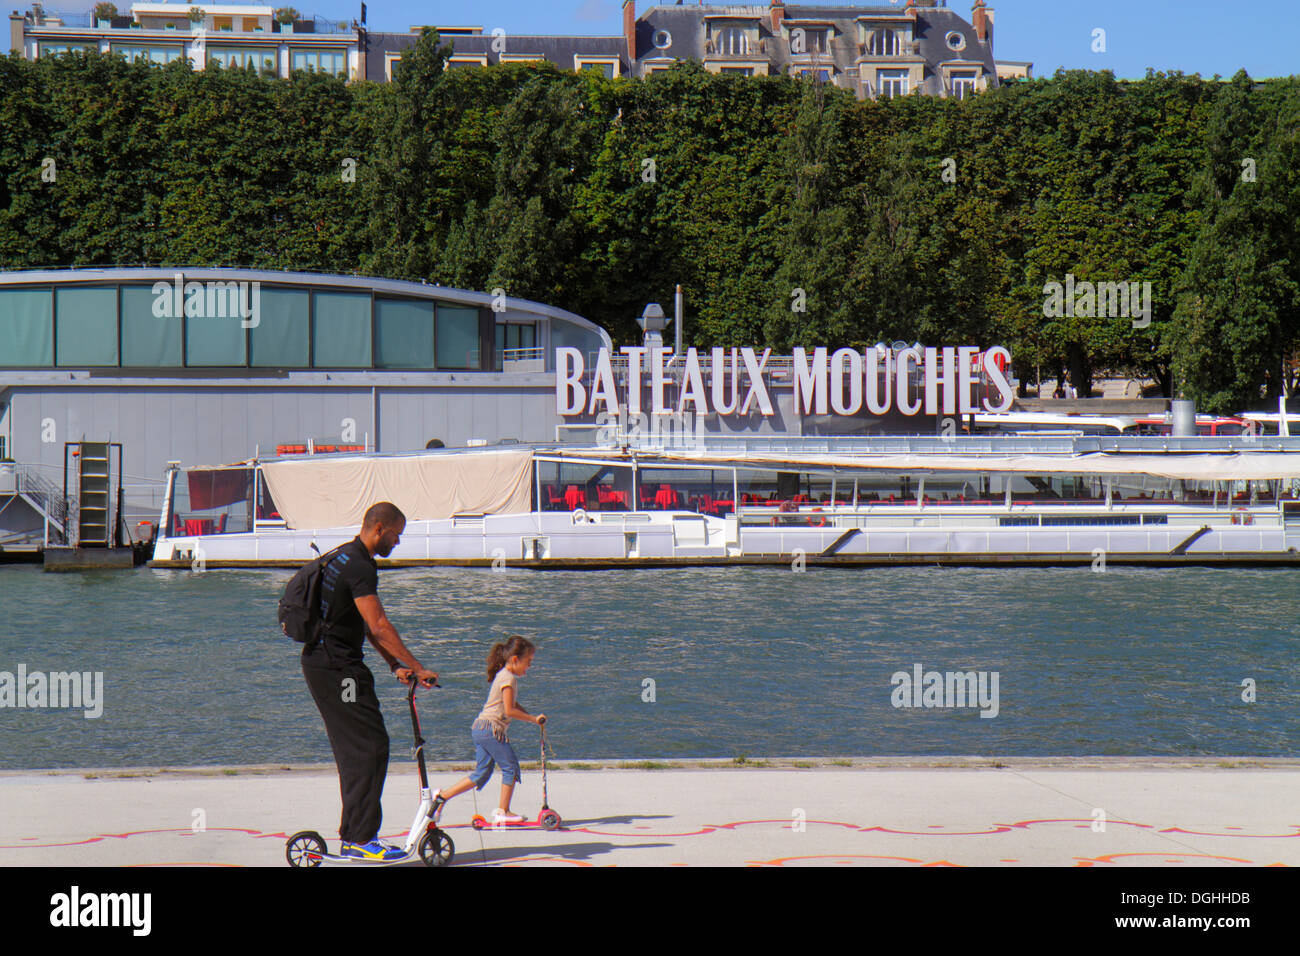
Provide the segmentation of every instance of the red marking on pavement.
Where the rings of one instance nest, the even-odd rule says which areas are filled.
[[[1148,859],[1154,857],[1162,857],[1168,863],[1183,863],[1200,860],[1217,860],[1240,863],[1250,865],[1256,865],[1255,861],[1239,858],[1208,854],[1181,854],[1173,855],[1166,853],[1118,853],[1090,858],[1086,857],[1075,857],[1077,867],[1091,867],[1099,863],[1114,863],[1124,860],[1140,858]],[[1178,856],[1182,859],[1170,859],[1169,856]]]
[[[775,866],[779,867],[791,862],[821,860],[833,860],[840,864],[850,864],[858,860],[884,860],[914,864],[927,867],[938,866],[959,866],[946,860],[926,862],[919,859],[896,856],[861,854],[817,854],[813,855],[794,856],[762,861],[749,861],[746,866],[753,867]]]
[[[1287,833],[1265,834],[1258,833],[1252,834],[1232,834],[1190,830],[1177,827],[1171,827],[1158,831],[1162,833],[1178,833],[1201,836],[1222,836],[1273,839],[1300,837],[1300,826],[1293,825],[1295,832]],[[1242,830],[1242,827],[1226,827],[1223,829]]]

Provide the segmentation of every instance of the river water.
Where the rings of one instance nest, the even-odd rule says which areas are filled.
[[[793,756],[962,755],[1295,756],[1300,746],[1300,579],[1289,569],[810,569],[736,568],[578,572],[472,569],[382,570],[379,593],[392,621],[421,661],[439,671],[443,688],[419,696],[430,758],[470,760],[469,726],[486,697],[485,659],[492,641],[522,632],[540,646],[533,668],[520,682],[520,703],[550,717],[551,743],[559,760]],[[298,647],[279,632],[274,611],[289,571],[153,571],[47,574],[33,567],[0,567],[0,672],[102,672],[102,710],[0,707],[0,769],[331,762],[328,741],[297,666]],[[985,706],[912,706],[892,678],[926,671],[984,673]],[[396,760],[409,753],[410,731],[402,690],[371,649]],[[536,758],[536,728],[515,724],[511,735],[523,759]]]

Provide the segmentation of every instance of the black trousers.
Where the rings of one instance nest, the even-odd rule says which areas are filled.
[[[389,756],[389,739],[375,691],[373,673],[363,664],[332,664],[323,647],[319,645],[310,653],[303,653],[302,672],[324,722],[339,773],[342,810],[339,834],[344,843],[367,843],[378,836],[382,818],[381,802]]]

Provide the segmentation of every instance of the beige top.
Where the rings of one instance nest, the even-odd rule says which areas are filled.
[[[495,738],[505,740],[510,717],[506,716],[503,691],[507,686],[514,690],[516,705],[518,701],[517,676],[512,673],[507,666],[502,666],[493,679],[487,700],[477,719],[488,721],[492,726]]]

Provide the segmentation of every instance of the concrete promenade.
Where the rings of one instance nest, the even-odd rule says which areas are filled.
[[[477,833],[467,824],[475,809],[472,793],[452,800],[442,820],[457,845],[453,865],[648,866],[804,866],[808,865],[1142,867],[1300,865],[1300,760],[896,758],[846,761],[776,760],[739,766],[729,761],[691,761],[651,770],[609,761],[553,767],[549,778],[550,804],[564,816],[564,829]],[[317,829],[337,851],[338,787],[333,767],[0,772],[0,866],[204,865],[284,867],[284,838],[299,829]],[[398,843],[415,809],[418,783],[413,762],[393,762],[384,798],[384,838]],[[540,775],[526,767],[513,809],[535,816],[540,804]],[[464,775],[464,764],[431,767],[432,786],[447,785]],[[478,797],[478,809],[490,815],[498,790],[495,777]]]

